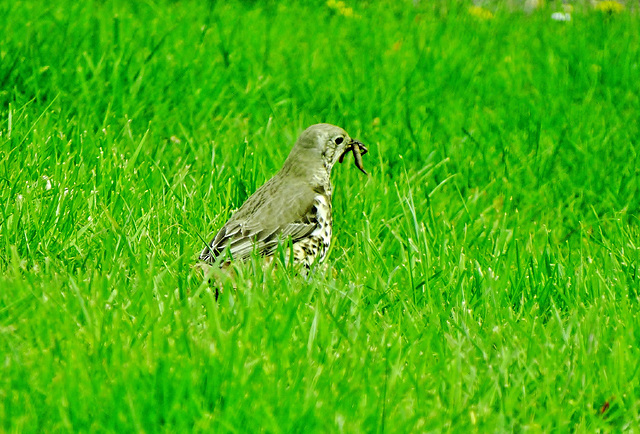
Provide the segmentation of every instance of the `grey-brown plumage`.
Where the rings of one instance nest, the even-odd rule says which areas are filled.
[[[332,168],[338,160],[342,161],[345,153],[352,151],[358,158],[368,150],[359,142],[350,138],[342,128],[328,124],[316,124],[306,129],[298,139],[280,171],[270,179],[245,201],[202,252],[199,259],[209,263],[218,262],[224,264],[231,260],[246,260],[255,248],[260,255],[268,256],[273,254],[279,243],[291,239],[295,263],[300,263],[308,268],[315,261],[324,259],[331,241],[332,231],[331,203],[332,187],[330,177]],[[360,159],[356,158],[357,165],[364,172]],[[229,253],[232,257],[223,256]]]

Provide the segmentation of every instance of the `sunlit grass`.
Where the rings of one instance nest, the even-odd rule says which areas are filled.
[[[638,296],[640,289],[639,169],[640,45],[637,14],[631,7],[605,14],[585,4],[572,10],[570,22],[552,21],[553,4],[529,12],[490,3],[482,20],[464,4],[423,2],[278,4],[245,2],[59,2],[44,7],[40,2],[5,2],[0,9],[4,30],[0,38],[0,428],[7,431],[341,431],[551,431],[639,430],[640,409]],[[363,161],[371,176],[366,178],[348,161],[334,170],[334,242],[326,266],[308,281],[282,267],[271,270],[254,261],[239,269],[235,282],[225,281],[218,302],[193,266],[201,248],[245,198],[278,169],[301,130],[316,121],[338,124],[370,148]]]

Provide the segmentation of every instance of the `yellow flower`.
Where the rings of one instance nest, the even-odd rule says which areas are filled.
[[[483,8],[479,6],[471,6],[468,10],[469,14],[474,17],[483,20],[489,20],[493,18],[494,16],[492,12]]]
[[[603,0],[605,1],[600,1],[595,5],[595,9],[602,12],[611,14],[615,13],[619,13],[626,9],[624,5],[613,0]]]

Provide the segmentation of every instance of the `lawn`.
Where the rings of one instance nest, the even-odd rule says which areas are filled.
[[[550,19],[562,4],[552,2],[527,12],[511,2],[470,9],[471,3],[436,1],[337,2],[197,1],[30,1],[0,2],[0,308],[0,432],[190,432],[443,432],[487,431],[546,432],[640,431],[640,15],[632,1],[622,10],[576,3],[566,23]],[[225,280],[219,300],[193,266],[202,247],[252,192],[279,169],[300,131],[317,121],[340,125],[370,148],[363,161],[369,177],[356,170],[351,156],[333,170],[334,239],[326,264],[306,280],[286,266],[264,267],[259,258],[237,267],[235,281]]]

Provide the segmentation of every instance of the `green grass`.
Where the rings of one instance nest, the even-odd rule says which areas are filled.
[[[393,2],[353,3],[355,17],[344,17],[324,3],[185,2],[57,1],[49,5],[34,1],[0,3],[0,69],[0,432],[235,431],[239,432],[582,431],[640,430],[640,204],[639,179],[640,155],[640,19],[633,9],[612,15],[577,6],[568,24],[549,20],[554,4],[530,14],[497,6],[490,21],[472,17],[465,4]],[[353,167],[351,156],[334,171],[334,243],[325,269],[307,281],[282,267],[265,272],[257,261],[239,269],[234,291],[228,281],[218,303],[192,266],[201,248],[245,198],[278,169],[302,129],[318,121],[338,124],[369,146],[367,179]]]

